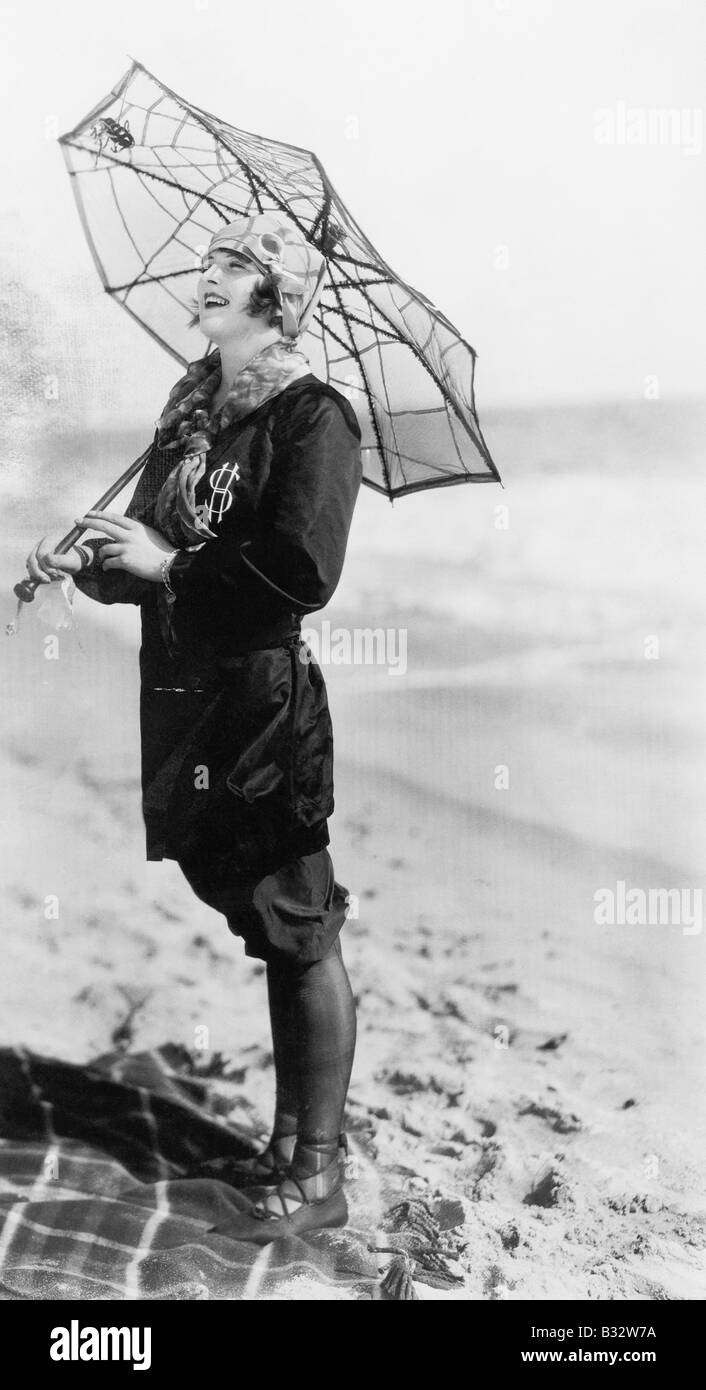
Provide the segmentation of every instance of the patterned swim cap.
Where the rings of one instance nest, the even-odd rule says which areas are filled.
[[[328,263],[318,250],[310,244],[295,223],[280,213],[262,213],[237,219],[219,229],[210,240],[209,253],[219,249],[240,251],[248,255],[262,272],[273,281],[282,309],[284,338],[295,338],[303,333],[314,311],[322,290]]]

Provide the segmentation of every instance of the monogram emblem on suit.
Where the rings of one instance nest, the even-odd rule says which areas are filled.
[[[220,522],[225,514],[232,506],[234,499],[232,488],[232,483],[240,479],[239,463],[226,461],[214,471],[209,481],[211,492],[208,501],[198,509],[203,519],[209,524],[213,521]]]

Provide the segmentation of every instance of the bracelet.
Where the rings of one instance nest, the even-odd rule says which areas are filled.
[[[81,572],[85,572],[91,569],[95,562],[96,557],[95,552],[91,550],[88,546],[79,543],[75,543],[73,548],[78,554],[81,561]]]
[[[166,556],[162,562],[160,567],[161,579],[166,591],[167,602],[172,603],[176,598],[176,594],[172,587],[169,576],[171,566],[179,553],[179,550],[175,550]]]

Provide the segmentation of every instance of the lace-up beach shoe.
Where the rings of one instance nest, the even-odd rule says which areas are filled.
[[[248,1211],[239,1214],[231,1220],[214,1228],[217,1233],[239,1240],[265,1245],[276,1240],[317,1230],[344,1226],[348,1219],[348,1206],[343,1188],[346,1149],[339,1145],[299,1145],[295,1159],[285,1178],[263,1192],[251,1205]],[[315,1171],[305,1172],[304,1164]]]

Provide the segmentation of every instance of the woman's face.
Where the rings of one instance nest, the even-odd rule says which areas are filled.
[[[220,343],[226,339],[239,336],[247,322],[252,328],[252,320],[247,313],[247,307],[253,290],[261,277],[261,272],[248,257],[237,251],[219,248],[204,257],[202,274],[198,281],[197,292],[200,330],[211,340]]]

